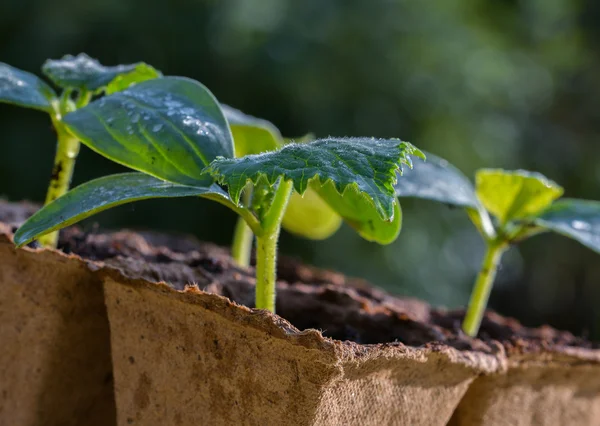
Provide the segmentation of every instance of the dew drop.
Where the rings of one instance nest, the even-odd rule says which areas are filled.
[[[111,123],[115,120],[114,119],[113,117],[109,117],[106,121],[109,125]]]
[[[139,121],[140,117],[140,115],[139,114],[135,114],[132,118],[131,120],[133,123],[137,123]]]
[[[588,230],[591,228],[590,224],[587,223],[579,220],[573,220],[571,224],[573,228],[577,229],[578,230]]]
[[[153,126],[152,129],[153,132],[158,132],[162,129],[163,125],[161,124],[157,124]]]

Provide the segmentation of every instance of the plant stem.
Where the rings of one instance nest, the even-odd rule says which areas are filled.
[[[250,265],[251,252],[254,234],[244,218],[238,217],[236,225],[232,245],[232,257],[237,264],[242,267],[249,267]],[[243,200],[244,206],[248,207],[250,202],[251,194],[251,188],[246,188],[243,195]]]
[[[54,126],[58,135],[57,148],[52,173],[45,201],[45,206],[68,191],[72,176],[76,158],[79,151],[80,144],[79,140],[70,134],[59,120],[53,119]],[[42,246],[56,248],[58,240],[58,230],[40,237],[39,240]]]
[[[232,256],[234,261],[241,267],[249,267],[250,265],[251,251],[254,234],[244,219],[240,217],[237,220],[232,245]]]
[[[256,237],[256,294],[255,307],[259,309],[266,309],[274,313],[275,307],[276,271],[277,248],[277,244],[283,218],[292,189],[292,182],[282,180],[277,189],[270,208],[262,221],[264,232]]]
[[[487,244],[487,250],[471,296],[467,311],[462,327],[464,332],[471,337],[475,337],[479,330],[496,274],[502,255],[506,249],[506,242],[490,241]]]
[[[76,109],[87,105],[91,98],[91,93],[86,91],[81,91],[75,104],[70,100],[71,90],[66,90],[63,95],[56,111],[52,118],[53,125],[57,134],[57,148],[50,181],[44,205],[46,205],[63,195],[68,191],[71,181],[76,158],[79,152],[80,144],[79,140],[70,134],[62,122],[61,123],[62,116]],[[47,234],[39,238],[40,244],[45,247],[56,248],[58,241],[58,230]]]

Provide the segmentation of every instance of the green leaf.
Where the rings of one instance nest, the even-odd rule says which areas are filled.
[[[179,77],[166,77],[141,82],[125,90],[109,95],[65,116],[63,120],[71,132],[92,149],[112,160],[129,167],[172,182],[187,185],[206,184],[212,179],[203,173],[205,166],[218,156],[233,157],[233,142],[227,123],[214,96],[202,84],[190,79]]]
[[[251,116],[229,106],[222,104],[221,108],[230,126],[234,140],[235,150],[235,157],[241,157],[251,154],[258,154],[264,152],[277,150],[280,147],[282,138],[278,129],[271,123],[266,120]]]
[[[67,88],[84,89],[92,92],[102,88],[107,85],[119,75],[126,74],[133,72],[141,66],[147,65],[141,62],[133,64],[110,66],[103,66],[96,60],[83,53],[76,56],[68,55],[59,60],[47,60],[42,67],[44,74],[58,86],[62,88]]]
[[[23,107],[36,109],[48,112],[53,112],[52,101],[56,99],[56,93],[45,82],[33,74],[18,69],[4,63],[0,62],[0,102],[15,104]]]
[[[158,78],[162,76],[161,72],[149,65],[144,63],[139,63],[133,71],[116,76],[106,87],[104,91],[107,95],[124,90],[135,84],[148,80]]]
[[[423,155],[415,147],[408,143],[393,139],[389,140],[369,138],[327,138],[304,144],[290,144],[277,151],[233,159],[220,158],[211,163],[207,169],[220,183],[227,185],[232,198],[237,203],[242,190],[248,181],[256,183],[261,176],[265,177],[270,185],[274,185],[280,177],[293,181],[294,188],[300,194],[304,193],[310,181],[316,178],[322,185],[331,180],[337,192],[341,194],[349,187],[363,193],[370,199],[377,213],[385,220],[392,220],[394,214],[396,173],[403,164],[411,165],[410,155]]]
[[[401,177],[399,177],[395,187],[397,197],[412,197],[432,200],[455,206],[478,209],[480,205],[473,186],[470,181],[462,172],[442,158],[426,152],[426,161],[418,159],[414,162],[413,168],[405,170]]]
[[[364,239],[381,244],[388,244],[396,240],[401,230],[402,224],[402,212],[398,201],[394,199],[394,208],[392,221],[383,219],[374,208],[372,202],[364,195],[351,187],[342,194],[338,192],[331,181],[322,186],[312,183],[309,189],[315,189],[319,196],[358,233]]]
[[[64,228],[102,211],[122,204],[152,198],[187,197],[191,196],[218,197],[228,199],[227,195],[217,184],[195,187],[172,184],[142,173],[123,173],[100,178],[90,181],[75,188],[53,202],[45,206],[28,219],[16,232],[14,238],[15,245],[22,246],[35,239],[50,232]]]
[[[476,191],[479,199],[487,210],[493,214],[504,224],[509,221],[538,214],[550,205],[553,201],[561,196],[564,189],[539,173],[521,170],[513,171],[508,171],[500,169],[482,169],[476,173]]]
[[[561,199],[553,204],[536,218],[533,220],[536,225],[574,239],[589,248],[600,253],[600,202],[594,201],[571,199]]]
[[[289,232],[313,240],[322,240],[327,238],[334,234],[339,228],[343,220],[310,186],[302,196],[295,192],[291,195],[282,223],[282,227]]]

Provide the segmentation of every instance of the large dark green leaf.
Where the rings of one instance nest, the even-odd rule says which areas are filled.
[[[486,209],[500,220],[501,225],[510,221],[536,215],[546,209],[553,201],[561,196],[563,192],[563,188],[539,173],[522,170],[511,171],[499,169],[481,169],[476,174],[476,192],[479,199]]]
[[[228,199],[227,195],[216,183],[208,186],[195,187],[173,184],[142,173],[123,173],[100,178],[80,185],[41,209],[28,219],[15,233],[14,240],[17,245],[21,246],[47,233],[61,229],[102,211],[126,203],[152,198],[185,197],[191,196],[220,197]]]
[[[45,82],[33,74],[18,69],[4,63],[0,63],[0,102],[10,103],[29,108],[37,109],[48,112],[53,111],[51,101],[56,99],[56,94]]]
[[[241,191],[249,181],[256,183],[262,176],[273,186],[281,176],[287,180],[292,180],[296,191],[301,194],[306,190],[310,181],[317,178],[322,185],[330,180],[341,195],[349,186],[372,200],[373,207],[383,220],[392,220],[394,215],[396,172],[405,164],[412,164],[409,155],[423,155],[415,147],[408,143],[393,139],[355,138],[327,138],[304,144],[290,144],[277,151],[233,159],[220,158],[214,161],[207,169],[220,183],[226,184],[233,200],[238,203]]]
[[[132,64],[112,66],[106,66],[102,65],[96,60],[83,53],[76,56],[68,55],[58,60],[47,60],[42,67],[43,72],[49,78],[58,86],[64,88],[69,88],[84,89],[90,91],[95,91],[102,88],[107,85],[119,75],[128,74],[136,71],[143,74],[149,70],[150,66],[142,62]]]
[[[537,226],[554,231],[563,235],[574,239],[591,249],[600,253],[600,202],[594,201],[571,199],[564,198],[554,203],[538,217],[533,221]]]
[[[241,157],[251,154],[257,154],[278,149],[281,145],[282,137],[278,129],[269,121],[251,116],[229,106],[222,104],[221,108],[231,128],[234,140],[236,157]]]
[[[203,171],[206,165],[218,156],[233,157],[233,144],[231,134],[217,101],[207,88],[193,80],[180,77],[166,77],[141,82],[125,90],[109,95],[65,116],[64,121],[70,131],[89,147],[112,160],[129,167],[175,183],[194,185],[201,182],[205,184],[211,180]]]
[[[395,186],[397,197],[412,197],[432,200],[455,206],[464,207],[478,208],[479,204],[473,185],[465,175],[445,160],[430,153],[425,153],[426,161],[418,159],[414,161],[413,168],[405,170],[400,178],[399,177]]]

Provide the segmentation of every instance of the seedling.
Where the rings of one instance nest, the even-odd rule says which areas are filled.
[[[498,169],[483,169],[476,172],[475,187],[461,172],[444,160],[428,153],[426,163],[418,161],[396,184],[396,192],[399,197],[414,197],[433,200],[465,208],[486,243],[486,252],[472,292],[463,326],[464,332],[472,337],[477,335],[502,255],[509,247],[531,236],[547,231],[553,231],[576,240],[600,254],[600,202],[574,199],[559,199],[563,193],[563,188],[540,174],[521,170],[509,171]]]
[[[396,238],[400,229],[401,215],[394,188],[398,175],[405,165],[412,165],[410,155],[424,156],[411,144],[395,139],[351,138],[326,138],[303,144],[290,144],[269,152],[234,157],[235,148],[229,125],[217,100],[203,85],[190,79],[178,77],[165,77],[139,83],[125,90],[108,95],[66,115],[63,122],[68,131],[92,149],[112,160],[138,171],[103,177],[74,188],[33,215],[15,234],[15,243],[21,246],[40,236],[75,223],[93,214],[120,204],[148,198],[198,196],[214,200],[230,208],[243,218],[256,237],[256,308],[275,310],[275,273],[278,237],[288,202],[293,191],[303,195],[310,187],[365,238],[387,244]],[[251,191],[246,203],[240,201]]]
[[[75,57],[68,55],[59,60],[47,60],[42,67],[42,72],[62,91],[59,96],[46,82],[32,74],[0,62],[0,101],[43,111],[49,115],[57,135],[57,146],[55,159],[45,203],[50,203],[62,195],[68,190],[72,177],[75,161],[79,151],[79,141],[66,128],[62,120],[65,115],[88,104],[92,97],[103,92],[112,93],[127,87],[131,84],[161,75],[155,69],[143,63],[106,67],[83,53]],[[42,245],[56,248],[58,233],[50,233],[40,238]]]
[[[292,193],[282,221],[282,228],[291,233],[313,240],[322,240],[329,237],[339,229],[342,221],[341,216],[318,195],[315,189],[309,187],[301,197],[296,191]],[[224,114],[230,126],[234,141],[236,157],[242,157],[246,155],[275,151],[290,143],[306,143],[314,140],[314,136],[308,135],[295,140],[285,139],[274,125],[266,120],[250,116],[240,111],[225,105],[221,105]],[[241,266],[247,267],[250,263],[251,251],[254,235],[244,219],[239,217],[236,225],[232,245],[232,258]],[[243,201],[244,205],[250,206],[252,197],[252,191],[250,187],[244,192]]]

